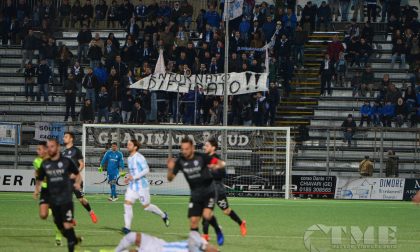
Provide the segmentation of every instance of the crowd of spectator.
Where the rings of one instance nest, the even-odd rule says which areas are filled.
[[[182,94],[129,89],[129,85],[153,73],[155,63],[162,50],[167,71],[182,74],[224,73],[225,35],[224,24],[222,20],[223,2],[208,0],[208,10],[201,9],[193,20],[194,6],[186,0],[168,2],[163,0],[147,6],[142,0],[135,3],[129,0],[107,2],[101,0],[94,7],[90,0],[72,2],[65,0],[56,8],[51,0],[37,1],[32,11],[23,0],[16,4],[8,0],[0,18],[2,44],[22,44],[22,66],[20,71],[24,71],[27,99],[34,99],[33,87],[36,82],[38,86],[37,100],[48,101],[49,85],[57,78],[62,85],[66,100],[66,121],[70,116],[75,121],[77,113],[74,108],[77,100],[84,101],[78,120],[85,122],[139,123],[158,122],[182,122],[186,124],[222,124],[223,97],[205,96],[201,89]],[[265,50],[257,50],[267,45],[269,49],[269,92],[229,97],[228,123],[238,125],[274,125],[277,106],[280,100],[280,85],[286,98],[291,90],[290,82],[295,70],[304,68],[304,49],[310,32],[317,30],[329,30],[333,20],[349,21],[348,11],[351,6],[355,10],[345,38],[336,36],[329,45],[319,71],[322,95],[332,94],[332,82],[335,81],[334,87],[348,87],[348,68],[359,67],[363,73],[354,75],[350,82],[354,96],[364,97],[369,96],[374,97],[378,90],[377,103],[384,108],[390,103],[397,110],[399,98],[403,98],[403,104],[408,107],[411,100],[405,97],[417,97],[412,108],[419,114],[416,83],[419,79],[419,71],[415,61],[419,58],[417,13],[407,6],[402,9],[393,7],[397,1],[385,1],[382,5],[382,21],[388,20],[388,29],[393,35],[392,65],[401,60],[401,68],[408,62],[412,73],[411,86],[401,96],[392,81],[379,86],[369,63],[374,49],[373,42],[375,34],[370,22],[376,22],[376,1],[357,0],[351,5],[346,1],[323,1],[319,7],[309,1],[300,11],[300,21],[295,13],[296,1],[277,1],[274,6],[249,0],[244,0],[243,16],[230,21],[229,72],[255,71],[265,72]],[[78,45],[75,56],[64,44],[57,44],[53,35],[54,29],[78,29],[77,41]],[[105,40],[97,33],[92,33],[92,29],[102,24],[102,27],[122,27],[128,32],[123,42],[111,32]],[[367,124],[380,122],[385,126],[396,120],[397,115],[380,114],[376,118],[372,113],[366,118]],[[363,7],[366,2],[369,17],[362,27],[358,27],[357,19],[364,21]],[[407,112],[398,122],[408,120],[416,122]],[[39,65],[34,64],[35,50],[39,50]],[[42,32],[40,36],[34,35],[34,30]],[[59,75],[53,74],[56,68]]]
[[[343,41],[338,41],[337,37],[328,45],[326,58],[320,70],[322,88],[331,94],[331,79],[337,78],[335,87],[352,87],[354,97],[360,98],[364,102],[360,108],[360,118],[359,127],[363,127],[366,121],[368,127],[391,127],[394,123],[395,127],[402,127],[405,123],[409,127],[415,127],[420,121],[420,64],[419,35],[420,25],[417,12],[409,6],[404,6],[400,12],[400,8],[391,9],[387,14],[389,18],[387,28],[391,43],[392,49],[390,57],[386,57],[373,43],[375,32],[368,21],[360,28],[353,18]],[[400,62],[398,73],[402,70],[410,77],[391,78],[392,74],[382,73],[382,79],[377,78],[380,72],[375,72],[371,62],[374,49],[379,51],[380,58],[390,59],[377,64],[384,64],[383,68],[394,70],[396,61]],[[349,114],[342,124],[344,135],[343,141],[350,145],[357,128],[352,114]],[[342,80],[342,75],[349,77],[349,68],[357,67],[347,85]],[[335,70],[331,75],[325,64],[330,59],[335,63],[330,66]]]

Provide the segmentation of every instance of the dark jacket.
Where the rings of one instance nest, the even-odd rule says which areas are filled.
[[[36,73],[38,77],[38,83],[41,84],[49,83],[51,75],[51,70],[48,64],[42,64],[38,66]]]
[[[102,56],[102,49],[98,46],[91,46],[89,49],[88,53],[88,57],[92,60],[101,60]]]
[[[77,91],[77,82],[73,79],[74,80],[67,79],[66,81],[65,79],[63,86],[63,90],[66,96],[75,96]]]
[[[341,126],[343,131],[346,132],[349,127],[350,129],[351,127],[353,134],[356,128],[356,124],[354,120],[353,119],[350,123],[347,119],[345,120],[344,120]]]
[[[83,122],[93,122],[95,119],[94,109],[92,105],[87,106],[85,105],[81,107],[80,114],[80,121]]]
[[[81,65],[78,71],[75,70],[77,69],[73,66],[71,69],[71,73],[73,74],[75,80],[80,83],[83,81],[84,74],[84,70],[82,66]]]
[[[390,155],[386,163],[386,177],[398,177],[399,175],[399,167],[398,169],[399,163],[399,159],[398,157],[394,155]]]
[[[24,40],[23,43],[23,49],[28,50],[34,50],[38,49],[38,44],[39,46],[38,39],[34,36],[33,35],[31,36],[27,35]]]
[[[122,100],[121,106],[121,110],[124,111],[132,111],[133,109],[134,104],[134,100],[132,96],[130,95],[128,96],[126,96],[125,99]]]
[[[141,124],[145,123],[146,119],[146,114],[143,108],[138,109],[138,110],[135,108],[133,108],[129,121],[130,123]]]
[[[324,59],[321,63],[319,71],[319,74],[324,75],[333,75],[335,73],[334,64],[331,59],[328,62],[328,69],[325,69],[325,65],[326,63]]]
[[[98,108],[100,109],[104,109],[110,107],[110,98],[108,93],[107,92],[103,93],[102,92],[98,94]]]
[[[77,36],[77,40],[79,44],[89,44],[91,42],[92,38],[92,34],[90,30],[85,30],[87,31],[80,31]]]
[[[89,89],[97,89],[99,84],[99,83],[96,77],[97,76],[91,75],[86,75],[84,79],[82,84],[84,88]]]
[[[36,69],[33,67],[29,68],[25,68],[24,77],[25,77],[25,81],[30,82],[34,82],[34,78],[36,74]]]

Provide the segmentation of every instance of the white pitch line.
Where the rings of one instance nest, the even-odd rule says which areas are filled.
[[[302,239],[303,241],[303,235],[301,236],[284,236],[262,235],[247,235],[246,238],[255,238],[260,239],[258,238],[271,239]],[[56,229],[40,228],[26,228],[0,227],[0,230],[16,230],[23,231],[21,230],[32,231],[53,231]],[[82,232],[89,233],[118,233],[118,231],[107,230],[103,230],[81,229],[77,229],[78,234],[79,233],[84,233]],[[420,243],[420,240],[397,239],[397,242],[416,243]],[[162,235],[169,236],[178,236],[181,234],[179,233],[169,233],[165,232],[167,233],[162,233]],[[223,236],[230,237],[243,237],[240,235],[226,234]],[[326,238],[318,237],[313,240],[331,240],[331,238]]]

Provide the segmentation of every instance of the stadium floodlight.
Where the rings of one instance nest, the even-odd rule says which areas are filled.
[[[224,145],[223,141],[226,139],[226,151],[223,147],[217,151],[224,158],[227,164],[227,176],[225,183],[230,196],[283,197],[287,199],[291,198],[291,175],[292,167],[291,163],[293,150],[293,146],[291,142],[289,127],[253,127],[231,126],[196,126],[174,125],[125,125],[103,124],[84,124],[82,135],[82,151],[86,161],[86,172],[97,171],[101,154],[104,150],[105,145],[110,142],[116,142],[120,147],[126,158],[128,156],[124,145],[131,139],[137,139],[141,144],[140,152],[145,156],[151,169],[150,177],[154,174],[161,174],[160,180],[166,173],[166,161],[169,156],[176,157],[179,153],[179,143],[185,137],[191,138],[196,146],[196,150],[201,151],[206,140],[210,138],[217,138],[220,147]],[[177,183],[162,183],[159,190],[151,193],[158,194],[182,194],[186,192],[177,187]],[[89,193],[89,178],[88,176],[86,189]]]

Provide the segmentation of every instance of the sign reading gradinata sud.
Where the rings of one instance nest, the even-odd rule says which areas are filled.
[[[335,196],[336,199],[363,199],[386,200],[402,200],[404,192],[405,180],[404,178],[366,178],[344,177],[338,177]]]
[[[17,142],[20,146],[21,136],[21,124],[13,123],[6,123],[0,122],[0,145],[15,145]]]
[[[200,89],[206,95],[224,95],[225,85],[225,78],[227,78],[227,87],[228,95],[237,95],[257,92],[260,91],[267,91],[267,81],[268,73],[256,73],[247,71],[247,72],[223,74],[208,74],[190,75],[190,76],[173,73],[158,74],[154,74],[144,78],[131,85],[130,88],[158,91],[176,92],[185,93],[195,90],[196,87]]]
[[[107,129],[91,127],[87,129],[87,140],[90,145],[103,146],[109,142],[120,142],[125,145],[129,140],[134,139],[138,140],[142,144],[143,148],[156,148],[160,149],[171,145],[180,145],[182,138],[189,137],[197,145],[203,143],[210,138],[216,138],[220,145],[223,137],[220,131],[216,127],[214,131],[210,130],[206,131],[185,131],[181,130],[164,131],[156,129],[144,129],[140,130],[132,129]],[[265,135],[260,132],[241,131],[240,129],[229,131],[227,135],[227,143],[230,148],[240,148],[256,146],[261,146],[263,143]]]

